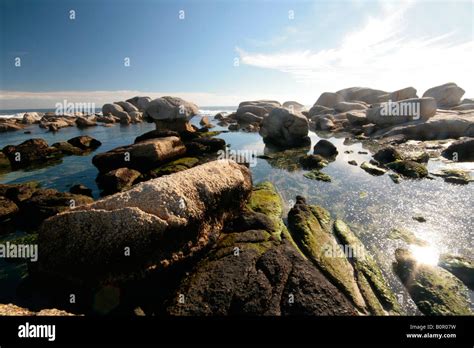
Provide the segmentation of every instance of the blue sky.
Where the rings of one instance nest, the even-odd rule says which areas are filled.
[[[452,81],[464,88],[467,96],[474,97],[474,83],[472,77],[473,45],[473,2],[469,1],[235,1],[82,0],[0,0],[1,7],[0,74],[0,109],[49,107],[62,100],[101,103],[128,98],[138,94],[156,97],[167,94],[180,96],[202,105],[234,105],[245,99],[269,98],[281,100],[296,100],[311,105],[322,92],[354,86],[366,86],[389,91],[409,86],[417,87],[419,94],[434,85]],[[21,67],[14,66],[16,57],[21,58]],[[75,20],[70,20],[70,10],[75,10]],[[127,56],[130,60],[130,67],[123,66]],[[184,19],[179,19],[180,11],[184,11]]]

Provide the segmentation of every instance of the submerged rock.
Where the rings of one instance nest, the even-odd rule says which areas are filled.
[[[329,175],[322,172],[318,170],[313,170],[309,172],[304,174],[303,176],[309,179],[320,181],[329,182],[331,182],[331,178]]]
[[[101,142],[89,136],[85,135],[83,136],[79,136],[69,139],[67,142],[76,147],[81,149],[85,151],[90,150],[94,150],[101,146],[102,144]]]
[[[397,249],[395,253],[396,261],[394,265],[395,271],[398,275],[421,312],[427,315],[471,315],[470,304],[468,296],[468,290],[464,284],[457,278],[447,271],[439,267],[426,264],[418,263],[410,251],[403,249]]]
[[[386,170],[384,169],[364,161],[360,166],[360,168],[364,170],[368,173],[375,176],[384,175],[386,172]]]
[[[229,160],[222,160],[207,163],[182,172],[138,184],[128,191],[116,194],[90,204],[56,216],[45,221],[39,232],[39,249],[42,256],[39,260],[39,268],[41,272],[55,274],[61,277],[81,282],[97,282],[116,281],[133,278],[140,278],[163,261],[186,256],[205,246],[210,238],[221,230],[222,225],[226,220],[235,216],[241,209],[251,190],[251,177],[248,169]]]

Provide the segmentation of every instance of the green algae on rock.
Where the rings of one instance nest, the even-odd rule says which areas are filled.
[[[445,182],[461,185],[465,185],[469,184],[472,180],[470,174],[470,172],[465,170],[459,169],[443,169],[439,172],[433,173],[433,175],[438,176],[443,178]]]
[[[322,172],[318,170],[313,170],[309,172],[304,174],[303,176],[309,179],[314,180],[326,182],[331,182],[331,178],[329,175]]]
[[[341,252],[341,249],[331,232],[324,229],[310,207],[306,203],[304,197],[298,196],[296,204],[290,211],[288,215],[288,221],[290,233],[300,249],[306,256],[310,260],[327,276],[330,281],[343,291],[359,310],[366,312],[366,305],[354,278],[354,269],[345,257],[340,257],[334,254]]]
[[[395,228],[389,233],[388,238],[393,239],[397,239],[402,240],[408,244],[423,246],[427,246],[428,244],[427,242],[423,240],[416,237],[413,232],[410,231],[404,228]]]
[[[439,266],[447,270],[453,274],[458,278],[471,289],[474,290],[474,260],[470,258],[456,255],[445,254],[441,254],[439,261]]]
[[[428,171],[425,166],[417,162],[412,161],[408,160],[402,160],[400,161],[395,161],[387,164],[386,166],[390,169],[405,177],[418,179],[428,176]]]
[[[426,264],[419,263],[408,249],[396,249],[395,254],[396,261],[393,267],[421,312],[427,315],[471,315],[470,304],[467,287],[457,278],[449,272],[442,268]]]
[[[178,159],[163,165],[157,168],[150,171],[150,177],[155,178],[165,175],[176,173],[180,171],[188,169],[193,167],[199,163],[199,159],[194,157],[185,157]]]
[[[392,314],[401,314],[401,309],[394,294],[390,288],[374,258],[369,254],[359,239],[342,220],[337,219],[334,223],[334,232],[343,245],[350,247],[352,254],[352,261],[355,269],[359,286],[368,306],[374,314],[383,315],[386,311]]]
[[[377,176],[382,175],[386,173],[386,170],[384,169],[371,164],[365,161],[360,165],[360,168],[364,170],[368,173],[372,175]]]

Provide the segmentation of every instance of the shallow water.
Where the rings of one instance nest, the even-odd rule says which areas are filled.
[[[399,184],[394,184],[387,174],[375,178],[357,166],[348,165],[348,160],[356,160],[358,164],[370,160],[371,156],[369,149],[364,149],[361,143],[346,144],[343,137],[311,133],[312,146],[306,150],[310,153],[315,143],[325,135],[337,147],[340,155],[322,171],[332,177],[331,183],[309,180],[302,175],[307,171],[299,170],[290,171],[272,167],[266,159],[254,158],[256,165],[251,167],[254,183],[267,180],[272,181],[284,199],[286,213],[298,194],[306,197],[309,203],[322,205],[330,211],[332,216],[343,219],[360,238],[366,247],[376,258],[394,291],[407,299],[404,288],[392,270],[395,248],[405,246],[403,241],[389,239],[387,235],[393,228],[404,227],[414,232],[417,237],[426,241],[438,252],[445,252],[472,257],[474,244],[474,184],[463,186],[446,183],[440,178],[419,180],[404,180]],[[57,133],[46,132],[36,126],[29,127],[32,133],[27,135],[22,132],[4,133],[0,136],[0,148],[8,144],[17,144],[32,137],[41,137],[50,144],[67,140],[78,135],[89,135],[101,141],[103,145],[94,152],[85,156],[65,156],[60,164],[32,171],[18,171],[0,175],[0,183],[11,183],[37,180],[45,187],[66,191],[74,184],[81,183],[92,189],[95,197],[99,198],[99,191],[95,182],[97,171],[90,161],[97,152],[104,152],[116,147],[132,143],[136,136],[153,129],[155,124],[142,123],[128,126],[97,127],[81,130],[74,127],[62,129]],[[255,151],[258,156],[269,152],[258,133],[228,132],[220,135],[233,150]],[[7,273],[10,285],[18,280],[18,265],[7,264],[0,260],[0,269]],[[428,167],[431,171],[446,165],[438,161],[430,161]],[[411,217],[421,215],[428,220],[422,224]],[[403,306],[411,313],[416,313],[413,307],[405,301]],[[14,290],[2,287],[3,296]],[[198,124],[200,118],[195,116],[193,123]],[[345,154],[345,150],[353,150],[352,154]],[[369,154],[358,154],[366,150]],[[474,300],[473,291],[470,300]],[[216,126],[215,130],[224,129]],[[473,164],[463,164],[468,167]]]

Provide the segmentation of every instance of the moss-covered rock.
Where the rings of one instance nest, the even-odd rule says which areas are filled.
[[[379,267],[374,259],[367,251],[362,243],[359,239],[341,219],[334,222],[334,232],[342,244],[349,247],[352,252],[352,260],[356,273],[358,284],[366,302],[372,313],[380,315],[385,314],[384,310],[393,314],[401,314],[401,309],[393,292],[392,292]]]
[[[321,169],[327,166],[328,165],[328,161],[323,157],[319,155],[310,154],[308,155],[304,155],[299,158],[299,162],[301,165],[303,169]]]
[[[331,182],[331,178],[329,175],[322,172],[318,170],[313,170],[309,172],[304,174],[303,176],[309,179],[314,180],[326,182]]]
[[[386,166],[390,169],[405,177],[417,179],[426,177],[428,175],[428,171],[425,166],[417,162],[412,161],[408,160],[403,160],[399,161],[395,161],[387,164]]]
[[[409,250],[403,249],[397,249],[395,253],[396,261],[394,265],[395,271],[398,275],[421,312],[427,315],[471,315],[470,304],[467,287],[456,277],[449,272],[439,267],[426,264],[418,263],[416,259]]]
[[[355,280],[353,268],[344,255],[340,256],[341,249],[331,232],[324,229],[310,207],[306,203],[304,197],[298,196],[297,201],[293,208],[289,211],[288,218],[289,230],[294,240],[300,249],[306,256],[310,260],[348,297],[359,310],[366,311],[366,305]]]
[[[266,146],[264,152],[266,153],[262,156],[258,157],[264,159],[273,167],[279,169],[283,169],[291,172],[299,170],[302,168],[301,164],[299,160],[301,157],[305,156],[310,148],[308,147],[304,147],[288,149],[284,150],[277,148]]]
[[[394,228],[387,236],[391,239],[397,239],[402,240],[408,244],[415,245],[423,246],[427,246],[428,244],[427,242],[423,240],[416,237],[413,232],[410,231],[404,228]]]
[[[473,181],[471,178],[470,172],[465,170],[457,169],[443,169],[439,172],[435,173],[432,174],[443,178],[445,182],[461,185],[466,185]]]
[[[184,157],[163,165],[155,169],[150,172],[150,177],[154,178],[179,172],[193,167],[199,163],[199,159],[194,157]]]
[[[12,201],[4,197],[0,196],[0,223],[1,223],[12,218],[13,217],[18,213],[19,209],[17,205]],[[0,229],[0,233],[2,231],[1,227]]]
[[[11,171],[11,168],[10,161],[4,153],[0,151],[0,173],[3,173]]]
[[[447,270],[453,274],[467,285],[470,289],[474,290],[474,260],[466,257],[447,254],[441,254],[439,261],[439,266]]]

